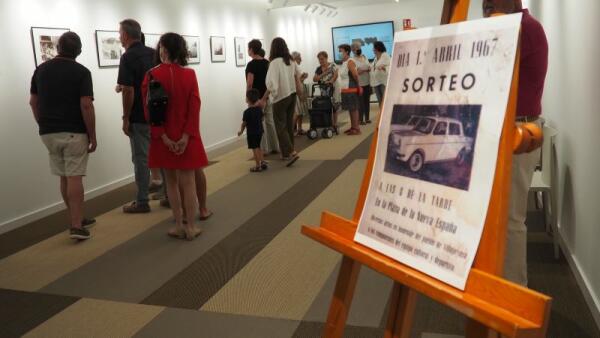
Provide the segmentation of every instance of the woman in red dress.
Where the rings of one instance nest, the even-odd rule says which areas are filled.
[[[203,180],[204,176],[202,168],[208,165],[208,159],[200,135],[200,109],[201,103],[195,70],[186,68],[188,55],[186,43],[182,36],[174,33],[168,33],[161,36],[159,43],[159,52],[161,64],[149,71],[153,78],[161,84],[169,98],[166,114],[166,119],[163,126],[151,126],[151,139],[149,153],[149,168],[164,168],[167,187],[167,192],[169,200],[177,225],[169,231],[169,236],[191,240],[198,236],[201,231],[194,223],[198,202],[196,194],[196,178]],[[148,85],[150,81],[148,73],[142,85],[142,95],[145,103],[148,93]],[[200,202],[205,203],[205,193]],[[146,117],[149,121],[147,106]],[[185,214],[182,210],[182,203],[185,210]],[[183,220],[184,214],[187,222]],[[201,205],[204,210],[206,205]]]

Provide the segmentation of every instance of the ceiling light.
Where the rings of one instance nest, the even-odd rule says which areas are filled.
[[[327,11],[325,10],[327,9],[323,8],[320,13],[320,15],[322,15]]]
[[[315,4],[314,7],[311,13],[313,13],[314,14],[318,8],[317,4],[316,6]]]
[[[310,8],[312,6],[310,4],[306,6],[304,10],[305,10],[306,13]]]

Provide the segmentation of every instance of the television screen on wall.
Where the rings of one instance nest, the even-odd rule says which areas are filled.
[[[337,27],[332,27],[333,49],[336,63],[341,63],[341,57],[338,51],[338,46],[342,44],[347,44],[352,45],[353,42],[359,42],[363,46],[362,49],[363,54],[367,56],[371,62],[374,58],[373,45],[377,40],[383,42],[389,54],[391,55],[394,38],[394,26],[393,21],[389,21],[385,22],[381,22]]]

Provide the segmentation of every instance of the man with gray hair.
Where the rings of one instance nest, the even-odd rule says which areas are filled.
[[[126,51],[121,58],[119,67],[118,82],[122,90],[123,112],[123,132],[130,138],[130,142],[135,173],[135,180],[137,187],[137,193],[136,200],[129,205],[123,207],[124,213],[145,213],[150,212],[149,199],[150,172],[148,166],[148,152],[150,137],[150,128],[145,118],[141,92],[141,85],[147,71],[155,66],[154,57],[155,51],[151,48],[146,47],[141,41],[142,33],[140,24],[136,21],[131,19],[126,19],[120,23],[119,33],[121,42]]]
[[[97,147],[95,125],[95,115],[93,103],[93,87],[91,73],[87,68],[75,61],[81,53],[82,45],[79,36],[73,32],[67,32],[60,37],[58,43],[58,56],[40,65],[35,71],[31,81],[30,98],[30,105],[42,139],[49,152],[51,173],[60,177],[61,193],[70,218],[70,238],[84,240],[90,238],[89,229],[96,221],[83,218],[84,190],[82,180],[86,173],[89,154],[95,151]]]

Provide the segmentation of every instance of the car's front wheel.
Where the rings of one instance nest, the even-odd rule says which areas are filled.
[[[456,164],[458,165],[462,165],[466,163],[468,154],[465,148],[461,149],[457,156],[456,160]]]
[[[424,164],[424,157],[422,153],[418,151],[415,151],[410,157],[408,161],[408,166],[411,171],[415,173],[420,171],[423,168]]]

